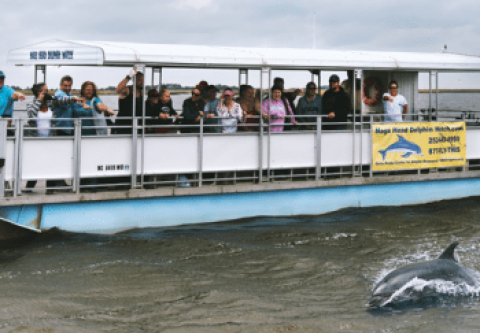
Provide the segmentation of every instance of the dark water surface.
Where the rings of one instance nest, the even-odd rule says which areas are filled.
[[[367,312],[365,304],[375,283],[390,270],[408,263],[434,259],[454,240],[460,241],[457,257],[464,266],[480,272],[480,248],[477,244],[480,237],[480,197],[415,206],[390,208],[349,209],[326,215],[292,218],[259,218],[207,225],[135,230],[109,236],[72,233],[55,230],[48,231],[29,244],[0,252],[0,332],[414,332],[477,332],[480,319],[480,300],[476,297],[452,297],[447,301]]]

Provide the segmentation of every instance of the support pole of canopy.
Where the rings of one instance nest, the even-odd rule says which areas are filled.
[[[318,83],[318,93],[321,97],[321,70],[318,70],[318,77],[317,75]]]
[[[268,135],[267,146],[267,178],[269,182],[271,177],[270,173],[271,171],[270,169],[271,163],[270,159],[271,151],[271,134],[270,117],[271,101],[272,97],[271,92],[271,68],[268,68],[268,93],[269,99],[268,120],[268,126],[267,131]],[[288,110],[284,110],[286,111],[286,115],[288,115]]]
[[[363,114],[361,110],[357,110],[361,113],[359,114],[360,124],[360,133],[359,164],[359,176],[362,176],[362,172],[363,152]],[[356,111],[356,98],[357,98],[356,94],[357,86],[356,84],[357,78],[361,78],[362,73],[361,75],[362,70],[358,69],[356,69],[355,71],[354,69],[353,84],[353,109],[355,113]]]
[[[436,82],[435,86],[436,90],[435,102],[436,108],[436,113],[438,117],[438,112],[439,108],[438,103],[439,105],[439,73],[440,72],[436,71]],[[438,118],[437,116],[437,120],[438,122]]]
[[[152,90],[154,86],[154,78],[156,70],[157,69],[152,67],[151,76],[151,86]]]
[[[163,85],[163,69],[161,68],[159,68],[159,89],[161,89]]]
[[[136,187],[137,160],[137,122],[135,118],[136,112],[136,90],[137,92],[135,81],[136,83],[136,74],[132,77],[133,85],[133,92],[132,119],[132,144],[131,177],[131,189],[135,189]]]
[[[355,163],[356,155],[356,123],[355,102],[355,75],[354,73],[352,80],[353,78],[353,83],[351,87],[353,90],[353,97],[354,95],[353,103],[353,109],[352,107],[353,113],[353,121],[352,140],[352,148],[353,146],[352,153],[352,178],[355,177],[356,169]]]
[[[141,181],[140,185],[143,190],[144,187],[144,177],[145,167],[144,169],[145,161],[145,134],[146,130],[145,126],[146,106],[146,100],[145,95],[146,93],[145,82],[143,83],[142,98],[142,127],[141,134],[142,132],[141,141],[141,176],[140,181]],[[146,76],[146,67],[143,67],[144,79]],[[153,68],[152,71],[153,73]]]
[[[430,123],[432,120],[432,71],[429,71],[429,100],[428,117]]]
[[[259,183],[261,184],[263,180],[263,112],[262,108],[263,100],[263,73],[265,69],[261,67],[260,72],[260,104],[259,125],[259,145],[258,149],[259,153],[258,159],[259,171]]]
[[[239,69],[239,89],[242,84],[248,84],[248,70],[246,69]],[[246,76],[245,77],[245,80],[242,80],[242,75]]]
[[[42,74],[43,80],[39,82],[43,82],[46,83],[46,66],[44,65],[35,65],[34,78],[34,84],[35,84],[39,83],[38,76],[38,71],[42,71]]]

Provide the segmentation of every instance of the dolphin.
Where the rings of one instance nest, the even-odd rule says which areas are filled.
[[[380,150],[379,153],[382,154],[383,160],[385,160],[386,154],[389,152],[397,152],[406,153],[400,157],[405,158],[406,158],[410,156],[411,155],[418,155],[423,156],[423,154],[420,147],[416,144],[407,140],[403,137],[402,136],[397,134],[399,140],[389,146],[384,150]]]
[[[477,286],[477,281],[468,270],[459,264],[454,257],[454,249],[459,243],[455,241],[446,248],[440,256],[436,260],[408,265],[393,271],[383,278],[374,288],[370,300],[366,303],[366,307],[371,308],[383,306],[385,302],[389,300],[392,295],[410,281],[416,278],[422,279],[427,281],[432,280],[439,279],[452,282],[455,284],[465,283],[471,286]]]

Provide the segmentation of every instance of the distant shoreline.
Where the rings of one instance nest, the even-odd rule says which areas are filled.
[[[475,93],[480,92],[480,89],[439,89],[438,92],[441,93]],[[419,89],[418,92],[421,93],[429,93],[429,90],[427,89]],[[436,89],[432,89],[432,93],[436,93]]]

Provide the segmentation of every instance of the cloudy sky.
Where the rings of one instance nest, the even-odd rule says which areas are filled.
[[[450,52],[475,55],[480,55],[480,2],[472,0],[405,0],[401,1],[371,0],[364,1],[344,0],[329,1],[297,0],[194,0],[154,1],[110,0],[56,1],[52,0],[34,1],[29,0],[20,2],[9,1],[2,4],[2,13],[0,55],[0,69],[6,72],[8,85],[30,86],[33,82],[33,69],[29,67],[16,67],[6,62],[9,50],[45,40],[55,39],[140,42],[145,43],[219,45],[246,47],[270,47],[311,48],[315,45],[317,49],[389,51],[441,52],[446,43]],[[51,88],[56,88],[60,77],[65,74],[73,75],[75,88],[85,80],[93,80],[100,86],[115,85],[129,72],[125,69],[91,69],[62,67],[49,70],[47,82]],[[192,86],[203,78],[212,83],[237,84],[237,73],[233,71],[169,71],[164,74],[164,82],[174,82]],[[480,74],[469,74],[460,76],[441,75],[440,87],[480,88]],[[301,86],[310,79],[309,73],[278,73],[286,78],[286,87]]]

